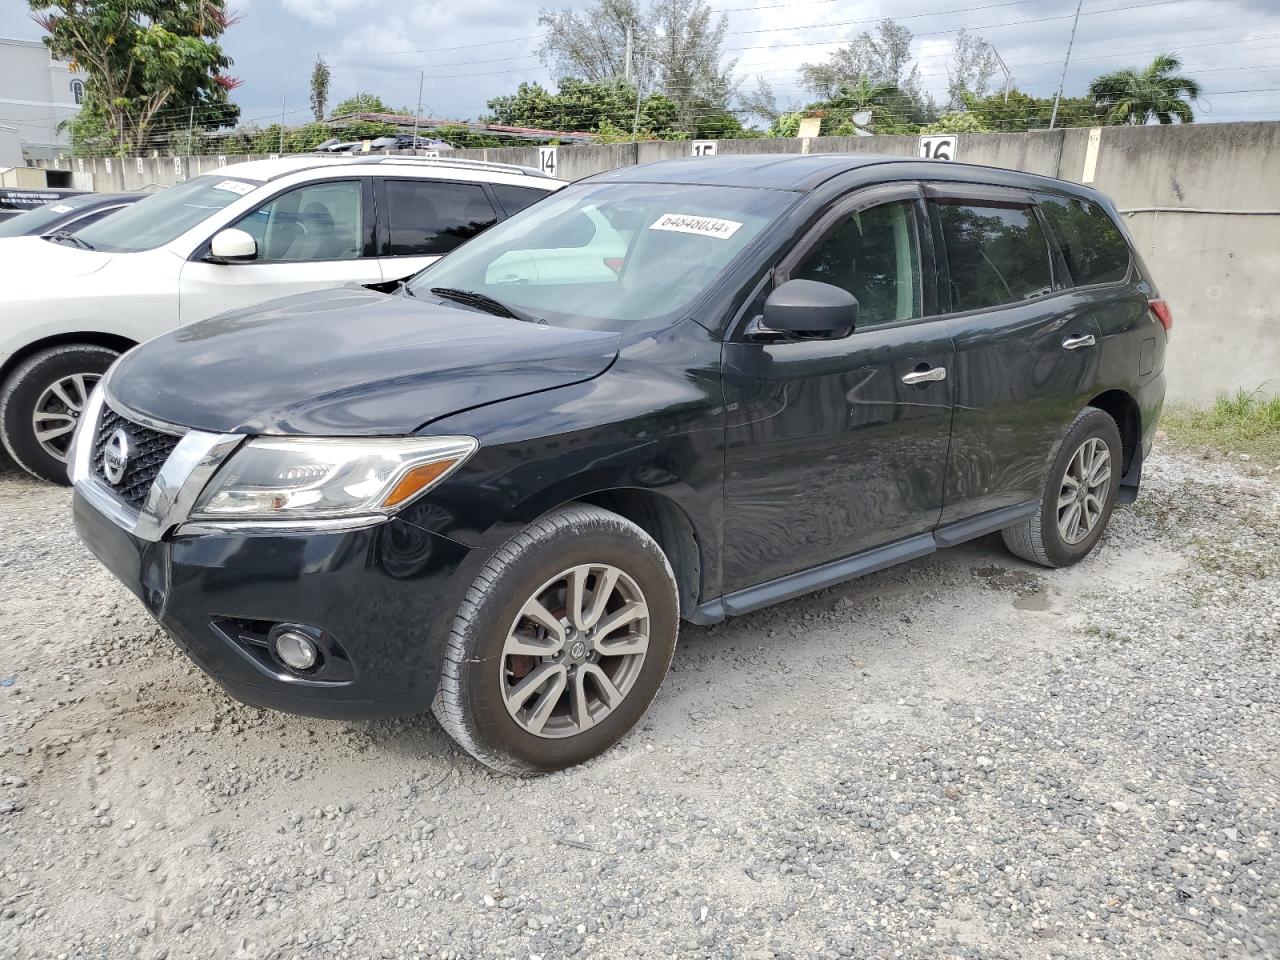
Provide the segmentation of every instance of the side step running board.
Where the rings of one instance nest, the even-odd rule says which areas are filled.
[[[728,616],[737,616],[859,577],[1005,528],[1034,515],[1039,501],[1029,501],[999,509],[941,527],[932,532],[918,535],[734,592],[704,603],[692,610],[684,619],[696,624],[708,625],[720,622]]]

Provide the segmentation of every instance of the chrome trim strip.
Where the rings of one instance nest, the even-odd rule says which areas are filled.
[[[182,524],[175,532],[174,536],[190,536],[226,534],[257,535],[276,535],[302,533],[325,533],[349,531],[375,527],[390,520],[391,516],[384,514],[374,514],[350,517],[320,518],[309,520],[285,520],[275,519],[228,521],[196,520]]]
[[[138,536],[149,541],[158,541],[173,527],[187,519],[196,500],[218,468],[246,437],[240,434],[215,434],[191,429],[181,438],[154,481],[133,532]]]
[[[104,377],[94,388],[86,403],[68,451],[68,475],[73,484],[77,486],[91,478],[91,463],[93,444],[104,401]]]
[[[106,389],[106,403],[117,414],[139,425],[171,435],[180,437],[189,432],[191,428],[150,417],[135,410],[122,402],[111,393],[108,385]]]

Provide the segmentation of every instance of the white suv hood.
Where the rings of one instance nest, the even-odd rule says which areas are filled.
[[[68,243],[53,242],[37,237],[0,238],[0,290],[20,284],[24,286],[34,282],[43,283],[92,274],[100,270],[114,259],[114,254],[81,249]]]

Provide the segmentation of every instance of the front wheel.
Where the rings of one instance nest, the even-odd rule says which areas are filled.
[[[19,365],[0,388],[0,436],[7,451],[19,466],[38,478],[61,484],[69,484],[67,459],[73,433],[92,390],[119,354],[109,348],[88,344],[69,344],[38,351]]]
[[[664,552],[648,534],[625,518],[591,505],[562,507],[532,523],[495,552],[474,581],[455,618],[433,710],[444,729],[476,759],[503,772],[525,775],[562,769],[599,755],[622,738],[645,712],[665,677],[676,643],[679,615],[676,582]]]
[[[1035,515],[1002,532],[1005,544],[1016,556],[1044,566],[1061,567],[1076,563],[1092,551],[1101,537],[1113,511],[1122,470],[1122,448],[1118,429],[1112,417],[1101,409],[1086,407],[1076,418],[1067,431],[1047,475],[1039,507]]]

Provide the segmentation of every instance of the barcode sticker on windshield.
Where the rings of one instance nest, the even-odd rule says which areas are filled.
[[[649,229],[685,233],[722,239],[729,239],[743,224],[737,221],[677,213],[668,213],[661,217],[651,225]]]
[[[58,213],[64,213],[69,212],[74,209],[72,206],[64,204],[57,205],[54,205],[49,208],[51,212]]]
[[[251,192],[256,189],[256,185],[233,180],[224,180],[214,185],[214,189],[230,192],[243,196]]]

